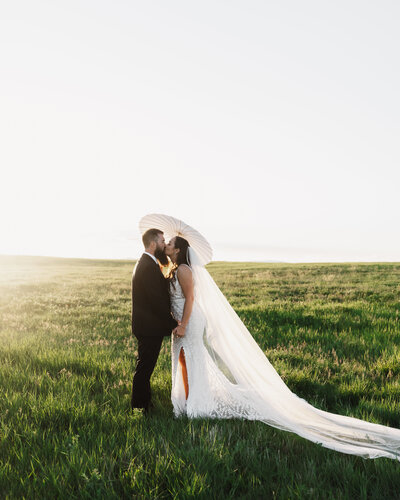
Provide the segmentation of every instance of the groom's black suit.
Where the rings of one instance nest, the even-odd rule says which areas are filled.
[[[157,263],[148,254],[143,254],[135,268],[132,279],[132,332],[138,340],[138,356],[136,370],[133,378],[131,408],[143,408],[148,409],[151,399],[150,378],[153,372],[160,350],[162,342],[164,336],[168,336],[177,325],[171,314],[168,282],[164,277]]]

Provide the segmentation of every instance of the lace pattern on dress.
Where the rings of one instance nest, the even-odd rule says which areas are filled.
[[[172,391],[171,395],[175,417],[184,414],[190,417],[197,417],[206,416],[210,418],[244,418],[252,420],[260,418],[253,405],[246,395],[245,391],[241,392],[240,387],[225,376],[218,366],[204,340],[206,325],[205,317],[195,301],[192,313],[186,328],[186,333],[184,337],[172,336]],[[172,314],[177,321],[182,319],[185,302],[185,297],[176,274],[170,285],[171,302]],[[185,353],[189,390],[189,394],[187,402],[184,388],[182,374],[179,363],[179,355],[182,347]]]

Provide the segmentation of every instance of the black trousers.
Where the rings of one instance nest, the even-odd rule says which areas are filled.
[[[148,408],[151,400],[150,378],[154,370],[158,358],[164,336],[150,336],[148,337],[137,337],[138,343],[138,355],[136,369],[133,377],[131,407],[133,408]]]

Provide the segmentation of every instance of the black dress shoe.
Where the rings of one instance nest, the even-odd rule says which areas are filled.
[[[147,416],[154,410],[154,404],[152,402],[148,402],[150,403],[145,407],[144,406],[143,413],[146,417]]]

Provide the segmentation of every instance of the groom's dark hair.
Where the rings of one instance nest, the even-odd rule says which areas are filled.
[[[158,229],[152,228],[146,231],[142,236],[142,240],[145,248],[149,247],[149,246],[151,242],[156,240],[161,233],[161,236],[164,232]]]

